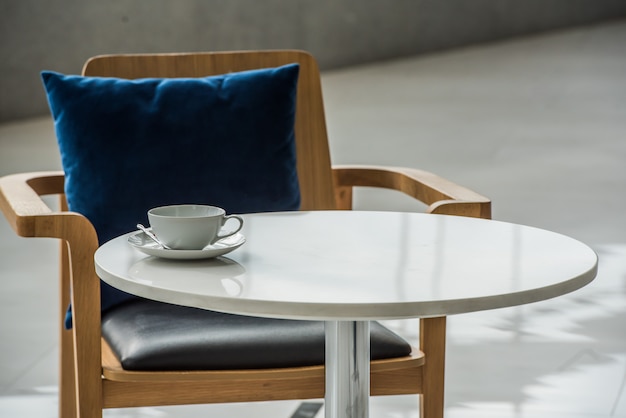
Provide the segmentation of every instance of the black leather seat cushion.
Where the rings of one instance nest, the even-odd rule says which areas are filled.
[[[325,355],[325,341],[324,322],[257,318],[222,313],[173,305],[147,300],[138,300],[125,303],[104,314],[102,320],[102,333],[125,370],[195,370],[244,369],[318,365],[323,364]],[[379,359],[406,356],[411,352],[411,346],[406,341],[379,323],[373,322],[371,326],[371,359]]]

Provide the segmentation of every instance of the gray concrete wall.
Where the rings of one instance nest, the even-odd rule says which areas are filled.
[[[325,69],[399,57],[548,30],[618,18],[626,16],[626,1],[621,0],[117,0],[0,0],[0,122],[49,113],[38,73],[44,69],[77,74],[88,57],[108,53],[159,52],[274,48],[299,48],[311,51]]]

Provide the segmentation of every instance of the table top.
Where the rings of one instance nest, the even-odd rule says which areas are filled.
[[[155,300],[219,311],[265,317],[325,320],[363,320],[442,316],[526,304],[566,294],[582,287],[592,281],[597,271],[597,255],[588,246],[567,236],[533,227],[482,219],[413,213],[348,211],[315,211],[244,215],[245,244],[229,254],[207,260],[170,260],[147,255],[127,244],[129,233],[105,243],[95,254],[96,272],[105,282],[124,291]]]

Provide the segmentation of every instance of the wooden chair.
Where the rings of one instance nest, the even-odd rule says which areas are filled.
[[[141,372],[124,370],[101,336],[100,321],[99,280],[94,271],[93,253],[98,246],[97,235],[91,223],[81,214],[68,211],[64,195],[64,172],[38,172],[11,175],[0,179],[0,208],[17,234],[26,237],[53,237],[61,240],[61,298],[59,310],[62,319],[71,296],[74,326],[70,331],[60,326],[60,417],[100,417],[104,408],[319,398],[324,397],[324,366],[251,370]],[[274,51],[119,55],[93,57],[84,65],[83,76],[112,76],[131,79],[146,77],[196,77],[259,68],[274,67],[295,62],[300,64],[297,98],[296,132],[297,162],[303,210],[351,209],[353,187],[362,186],[389,188],[405,193],[427,204],[429,213],[490,218],[490,202],[487,198],[430,173],[413,169],[371,166],[331,166],[324,113],[319,70],[314,58],[304,51]],[[446,317],[424,319],[420,320],[420,347],[407,357],[375,361],[371,365],[371,395],[421,394],[422,417],[441,418],[443,411]],[[40,195],[60,195],[60,211],[54,211],[47,206]]]

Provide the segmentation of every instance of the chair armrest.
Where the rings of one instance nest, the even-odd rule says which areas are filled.
[[[333,174],[337,204],[340,209],[350,209],[352,205],[352,187],[378,187],[396,190],[404,193],[428,205],[428,213],[458,215],[485,218],[491,218],[491,200],[471,190],[429,172],[410,168],[398,167],[354,165],[333,166]]]
[[[77,369],[76,375],[81,377],[76,384],[77,389],[97,384],[101,381],[100,354],[100,282],[95,272],[94,263],[94,254],[98,246],[97,234],[91,222],[81,214],[64,210],[54,211],[41,199],[41,195],[64,193],[64,174],[60,171],[15,174],[0,178],[0,210],[18,235],[24,237],[42,237],[62,239],[61,274],[61,318],[71,296],[71,301],[73,308],[73,333],[61,332],[62,345],[75,347],[70,354],[64,353],[64,362],[72,361]]]
[[[14,174],[0,178],[0,209],[17,235],[24,237],[47,237],[62,238],[64,236],[50,235],[50,229],[43,226],[47,223],[49,227],[53,216],[62,216],[62,212],[53,212],[40,196],[50,194],[62,194],[64,186],[64,176],[62,171],[43,171],[38,172]]]

